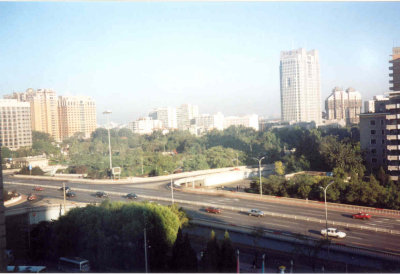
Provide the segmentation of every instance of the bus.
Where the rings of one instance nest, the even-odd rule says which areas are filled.
[[[60,271],[67,272],[89,272],[90,270],[90,265],[88,260],[82,258],[76,257],[60,257],[59,260],[58,264],[58,268]]]
[[[33,273],[43,273],[47,271],[46,266],[7,266],[7,272]]]

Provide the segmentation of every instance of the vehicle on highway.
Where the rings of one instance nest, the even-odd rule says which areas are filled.
[[[66,185],[65,190],[66,192],[71,191],[71,188],[67,186]],[[64,189],[64,187],[59,188],[60,191],[63,191]]]
[[[220,208],[212,207],[208,207],[204,210],[209,213],[219,214],[221,213],[221,209]]]
[[[329,237],[343,238],[346,237],[346,233],[338,230],[337,228],[330,228],[326,229],[322,229],[320,234],[326,236],[328,234]]]
[[[360,213],[354,214],[353,213],[352,218],[355,219],[360,219],[364,220],[372,218],[371,217],[371,215],[367,213],[362,212],[358,212]]]
[[[69,198],[75,197],[76,195],[74,192],[70,191],[69,190],[66,194],[66,197]]]
[[[76,257],[60,257],[58,263],[58,270],[65,272],[89,272],[90,270],[90,264],[88,260],[82,258]]]
[[[134,193],[130,193],[126,195],[126,198],[129,199],[136,199],[139,197]]]
[[[105,192],[101,191],[99,191],[95,193],[96,196],[100,198],[107,198],[108,196]]]
[[[256,209],[251,209],[248,213],[249,216],[263,217],[264,216],[264,212],[260,210]]]
[[[43,187],[39,186],[35,186],[33,190],[36,191],[42,191],[45,189]]]
[[[29,194],[27,198],[28,201],[33,201],[37,199],[38,197],[34,194]]]

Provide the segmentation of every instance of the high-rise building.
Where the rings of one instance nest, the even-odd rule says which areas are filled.
[[[197,105],[185,104],[180,105],[182,106],[177,107],[176,111],[177,121],[177,126],[179,130],[187,130],[190,128],[191,122],[193,119],[199,115],[199,109]]]
[[[143,134],[150,134],[155,130],[160,130],[163,128],[162,123],[160,120],[154,120],[150,117],[142,117],[144,118],[139,118],[139,119],[130,123],[129,122],[128,128],[132,130],[134,132],[132,133]]]
[[[3,185],[3,178],[2,165],[0,165],[0,272],[5,273],[7,269],[6,270],[7,262],[5,254],[6,254],[6,234],[5,213],[4,198]],[[1,145],[0,148],[0,162],[2,163]]]
[[[166,108],[157,108],[150,112],[148,116],[152,118],[154,120],[160,120],[162,123],[164,128],[167,129],[177,129],[177,121],[176,108],[168,107],[164,107]]]
[[[394,47],[392,50],[392,59],[388,62],[392,64],[391,65],[388,69],[392,71],[389,75],[392,79],[388,82],[393,85],[390,88],[390,90],[395,91],[400,91],[400,47]]]
[[[197,132],[202,133],[213,129],[222,130],[224,129],[224,115],[220,112],[214,115],[204,114],[198,116],[194,118],[195,122],[194,123],[197,129]]]
[[[66,139],[70,137],[79,132],[84,134],[84,138],[89,138],[92,132],[94,132],[97,126],[96,115],[96,105],[94,101],[89,97],[85,96],[59,96],[58,105],[59,121],[60,135],[62,140]]]
[[[21,147],[27,147],[32,146],[32,137],[30,104],[27,102],[19,102],[15,99],[0,99],[0,146],[5,146],[12,150],[15,150]]]
[[[325,101],[325,107],[327,115],[327,120],[345,120],[347,125],[359,123],[359,115],[361,112],[362,104],[361,93],[352,88],[348,88],[345,92],[342,88],[335,87],[332,92]]]
[[[50,134],[56,141],[60,141],[59,123],[58,112],[58,99],[56,95],[55,91],[48,89],[40,89],[36,90],[30,88],[24,93],[14,93],[11,95],[7,95],[3,98],[16,99],[22,102],[30,102],[31,120],[31,124],[32,130],[38,131]]]
[[[316,50],[307,51],[301,48],[302,49],[287,51],[282,51],[280,57],[280,81],[281,103],[281,119],[285,122],[314,122],[318,125],[321,124],[322,114],[321,115],[320,78],[320,68],[318,51]]]
[[[259,130],[258,115],[254,114],[245,116],[240,117],[234,116],[225,117],[224,122],[224,128],[227,128],[231,126],[241,126],[248,127],[252,128],[256,130]]]

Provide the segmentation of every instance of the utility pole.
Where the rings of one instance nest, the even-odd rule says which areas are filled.
[[[64,208],[64,216],[66,213],[66,194],[65,183],[63,183],[63,194]]]
[[[173,189],[173,181],[171,177],[171,190],[172,200],[172,204],[174,204],[174,200]]]
[[[259,172],[260,188],[260,195],[262,198],[262,188],[261,173],[261,162],[264,158],[265,159],[266,156],[263,156],[263,157],[259,159],[258,158],[254,158],[253,156],[253,159],[257,160],[259,163]]]
[[[237,273],[240,273],[240,269],[239,254],[239,249],[237,249]]]
[[[333,181],[331,181],[325,188],[321,186],[319,187],[324,190],[324,195],[325,205],[326,225],[326,239],[328,239],[328,228],[327,213],[327,205],[326,196],[326,192],[329,186],[335,182]]]
[[[146,228],[144,228],[144,243],[145,259],[145,272],[148,273],[148,268],[147,253],[147,243],[146,232]]]
[[[262,257],[262,273],[265,273],[265,254],[263,254]]]
[[[108,135],[109,151],[109,159],[110,165],[111,179],[113,178],[112,169],[112,157],[111,150],[110,133],[110,128],[109,119],[109,115],[107,115],[107,120],[108,128],[107,126],[108,131]],[[109,110],[107,110],[102,113],[104,114],[109,114],[113,113]]]
[[[143,154],[141,157],[141,170],[142,176],[144,172],[143,169]]]

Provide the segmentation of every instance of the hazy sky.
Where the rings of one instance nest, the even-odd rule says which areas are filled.
[[[111,121],[127,123],[147,114],[152,108],[166,106],[177,106],[183,103],[197,104],[201,113],[213,113],[220,111],[227,115],[240,115],[254,113],[268,117],[280,117],[279,60],[280,51],[300,48],[317,49],[320,55],[321,77],[321,105],[335,86],[353,87],[361,92],[364,101],[389,90],[389,58],[393,45],[400,46],[400,2],[218,2],[173,2],[169,3],[157,2],[88,2],[84,3],[68,2],[39,3],[35,2],[0,2],[0,95],[24,91],[28,88],[52,88],[60,95],[89,95],[96,101],[98,112],[98,123],[102,124],[105,120],[101,112],[106,109],[112,109]]]

